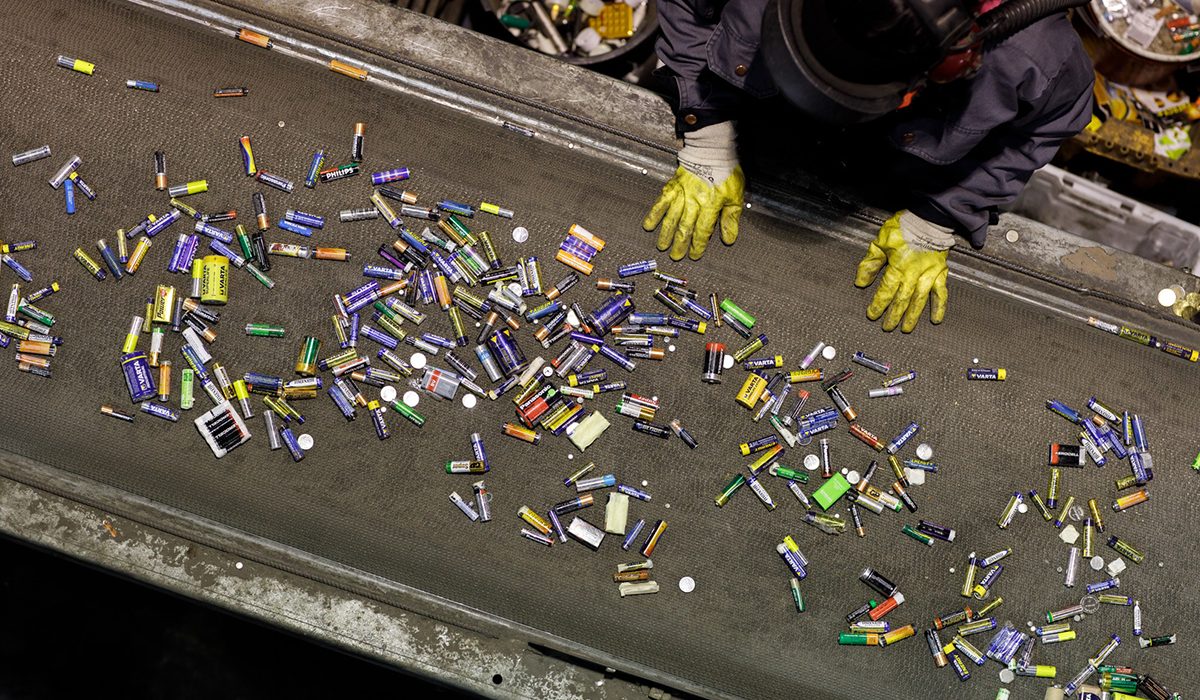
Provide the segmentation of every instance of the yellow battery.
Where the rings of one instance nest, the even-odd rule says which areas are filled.
[[[70,67],[72,70],[89,75],[93,75],[95,67],[93,63],[79,59],[75,59]]]
[[[787,373],[789,383],[797,383],[819,381],[823,380],[823,370],[819,369],[809,369],[805,370],[797,370]]]
[[[522,506],[518,511],[518,516],[530,525],[545,535],[551,535],[553,530],[549,522],[527,506]]]
[[[633,8],[625,2],[614,2],[606,4],[597,16],[589,19],[589,25],[598,32],[603,39],[618,39],[631,37],[634,33],[633,16]]]
[[[201,288],[200,300],[202,304],[222,305],[228,303],[229,287],[229,259],[223,256],[215,255],[203,257],[203,276]]]
[[[175,287],[168,285],[158,285],[156,290],[152,315],[152,322],[167,324],[172,324],[176,298],[176,291]]]
[[[168,192],[173,197],[190,195],[207,192],[208,190],[208,184],[206,180],[189,181],[183,185],[179,185],[169,188]]]
[[[190,297],[195,298],[199,298],[202,289],[203,281],[204,259],[199,257],[193,259],[191,266],[191,284]]]
[[[761,398],[765,390],[767,384],[767,380],[757,374],[751,373],[747,377],[735,400],[747,408],[754,408]]]

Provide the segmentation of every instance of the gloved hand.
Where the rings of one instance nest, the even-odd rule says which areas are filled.
[[[904,209],[884,223],[858,267],[855,285],[861,288],[871,286],[883,265],[887,267],[873,300],[867,309],[867,317],[873,321],[888,311],[883,323],[884,331],[893,331],[898,324],[905,334],[913,331],[924,310],[928,298],[932,295],[931,322],[937,324],[943,321],[947,303],[948,250],[956,243],[952,230],[926,221]]]
[[[660,196],[643,222],[645,231],[652,231],[662,223],[656,246],[661,252],[670,249],[670,259],[681,260],[686,252],[692,260],[698,260],[703,255],[719,216],[722,241],[729,246],[735,242],[738,234],[738,222],[744,203],[744,176],[737,160],[734,125],[730,122],[722,122],[687,133],[684,138],[685,145],[678,154],[679,166],[674,176],[664,186]]]

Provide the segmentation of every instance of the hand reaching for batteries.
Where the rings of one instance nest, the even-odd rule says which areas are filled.
[[[719,217],[721,232],[721,240],[729,246],[737,240],[739,216],[744,205],[744,177],[739,166],[718,186],[713,186],[680,166],[672,179],[665,184],[660,196],[643,222],[644,230],[652,231],[661,224],[657,244],[659,251],[669,251],[672,260],[681,260],[686,252],[692,260],[698,260],[704,253]]]
[[[873,321],[887,313],[882,324],[884,331],[892,331],[899,325],[903,333],[912,333],[924,310],[928,299],[932,298],[930,321],[935,324],[942,323],[947,302],[948,251],[955,241],[951,230],[926,221],[907,211],[901,211],[885,222],[858,267],[855,284],[862,289],[874,283],[880,269],[887,266],[875,295],[867,310],[867,317]]]
[[[664,186],[662,192],[642,224],[645,231],[652,231],[661,224],[657,244],[659,251],[668,251],[673,260],[681,260],[686,253],[693,260],[698,260],[705,251],[714,228],[719,222],[722,242],[730,246],[737,240],[739,216],[744,205],[745,179],[736,157],[735,129],[730,121],[701,128],[685,135],[685,144],[679,153],[679,165],[674,176]]]

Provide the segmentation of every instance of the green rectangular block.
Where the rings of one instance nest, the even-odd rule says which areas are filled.
[[[831,478],[812,494],[813,499],[826,511],[844,494],[851,488],[851,484],[839,473],[835,472]]]

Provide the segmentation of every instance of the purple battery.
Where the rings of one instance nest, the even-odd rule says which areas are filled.
[[[435,299],[432,274],[430,270],[425,269],[420,271],[417,279],[419,291],[423,304],[432,304]]]
[[[232,234],[206,222],[201,221],[197,221],[194,227],[195,232],[206,236],[213,239],[227,244],[233,242],[233,234]]]
[[[372,183],[375,185],[382,185],[387,183],[399,181],[408,179],[411,171],[407,168],[397,168],[394,169],[372,173]]]
[[[139,403],[157,395],[157,391],[153,377],[153,373],[145,353],[134,352],[121,355],[121,365],[132,403]]]
[[[598,252],[595,248],[584,243],[573,237],[569,237],[560,244],[560,249],[576,256],[589,262]]]
[[[199,236],[196,234],[190,234],[181,256],[179,264],[178,272],[185,273],[190,271],[199,246]]]
[[[390,335],[371,326],[364,326],[359,331],[360,335],[385,347],[392,350],[396,349],[399,343],[397,339]]]
[[[168,272],[174,272],[178,271],[180,262],[187,245],[188,237],[187,233],[180,233],[173,250],[168,266]]]
[[[147,237],[152,238],[167,228],[181,217],[181,213],[177,209],[173,209],[165,215],[157,219],[146,227],[145,234]]]

